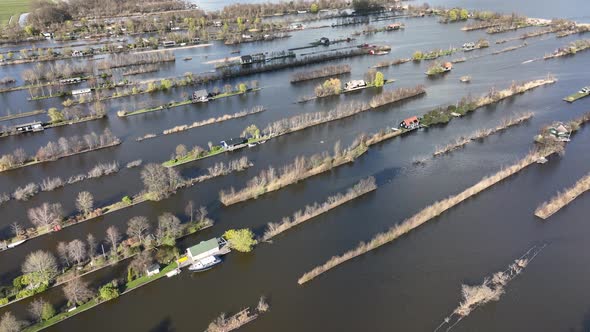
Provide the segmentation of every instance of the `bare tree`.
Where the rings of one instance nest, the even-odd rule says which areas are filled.
[[[129,268],[136,272],[137,275],[144,275],[147,269],[153,262],[153,258],[151,252],[152,251],[143,251],[133,259],[129,266]]]
[[[119,231],[116,226],[111,226],[106,230],[106,234],[107,240],[110,243],[112,252],[115,253],[117,252],[117,248],[118,242],[121,238],[121,236]]]
[[[28,215],[30,220],[35,226],[40,227],[46,227],[51,225],[51,224],[60,222],[63,217],[62,212],[62,207],[60,203],[51,204],[47,203],[43,203],[40,207],[32,208],[28,210]]]
[[[97,251],[97,242],[93,234],[89,233],[87,236],[88,252],[89,257],[93,260],[95,256]]]
[[[14,236],[18,238],[23,232],[23,227],[17,222],[15,222],[10,225],[12,233],[14,234]]]
[[[180,236],[182,232],[182,228],[180,220],[172,214],[167,212],[162,215],[158,217],[158,228],[156,232],[156,236],[160,244],[165,239],[171,239],[173,240]]]
[[[52,279],[56,277],[58,273],[58,266],[55,257],[51,253],[40,250],[31,253],[27,256],[22,266],[22,273],[30,275],[31,284],[49,283]]]
[[[149,228],[149,223],[147,218],[143,216],[137,216],[130,219],[128,223],[127,235],[131,237],[135,237],[141,242],[143,242],[143,237]]]
[[[86,249],[85,243],[82,241],[77,239],[70,242],[67,247],[68,255],[73,261],[76,261],[76,264],[80,264],[85,259],[87,254]]]
[[[169,193],[177,188],[183,181],[178,172],[172,168],[166,168],[159,164],[152,163],[145,166],[141,173],[141,177],[144,183],[146,191],[155,196],[154,199],[160,199],[164,197]]]
[[[70,281],[63,287],[63,291],[66,298],[69,304],[76,305],[83,304],[93,297],[93,292],[89,288],[87,283],[83,282],[79,277]]]
[[[36,299],[29,304],[28,310],[32,317],[35,322],[40,322],[43,320],[44,312],[45,311],[47,306],[50,305],[48,302],[40,298]]]
[[[93,197],[91,193],[87,191],[83,191],[78,194],[76,201],[76,206],[78,210],[82,213],[86,215],[87,214],[93,209],[94,201]]]
[[[8,311],[3,314],[1,319],[0,320],[0,331],[5,332],[20,332],[24,324],[23,322],[16,319],[16,317],[10,312]]]
[[[67,265],[68,267],[70,266],[68,254],[68,244],[62,241],[58,243],[57,248],[58,255],[63,264]]]
[[[190,219],[191,224],[194,220],[195,208],[194,203],[191,199],[187,204],[185,208],[185,212],[186,216],[190,218]]]

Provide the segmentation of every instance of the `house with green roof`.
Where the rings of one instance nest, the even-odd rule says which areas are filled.
[[[217,238],[214,238],[209,240],[200,242],[200,243],[191,247],[187,248],[186,253],[187,251],[187,257],[194,261],[197,260],[202,259],[206,257],[214,255],[218,253],[220,249],[219,246],[219,242]]]

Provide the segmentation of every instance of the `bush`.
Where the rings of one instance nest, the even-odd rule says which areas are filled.
[[[4,305],[8,304],[9,300],[6,298],[0,298],[0,305]]]
[[[158,263],[163,264],[168,264],[174,260],[179,254],[179,252],[177,248],[173,246],[167,245],[162,245],[164,246],[160,246],[157,250],[156,256],[155,256]]]
[[[42,310],[41,319],[44,321],[46,321],[55,316],[56,312],[53,306],[49,303],[44,303]]]
[[[231,248],[241,252],[249,252],[252,250],[253,246],[257,244],[257,242],[254,238],[253,232],[249,229],[241,229],[237,230],[231,229],[226,231],[223,236],[227,239]]]
[[[116,298],[120,295],[119,289],[117,287],[114,281],[102,286],[99,290],[99,295],[101,300],[106,301]]]
[[[128,196],[126,196],[122,198],[122,202],[128,205],[132,204],[132,199]]]

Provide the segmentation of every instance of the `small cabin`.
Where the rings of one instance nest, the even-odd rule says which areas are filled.
[[[146,275],[149,277],[153,276],[159,273],[160,273],[160,267],[158,264],[154,264],[150,266],[146,269]]]
[[[417,116],[413,116],[402,121],[399,126],[400,127],[407,130],[410,130],[419,128],[420,124],[420,121],[418,117]]]
[[[365,87],[367,86],[366,82],[363,80],[353,80],[348,82],[347,82],[344,87],[345,90],[350,90]]]
[[[244,55],[240,57],[240,63],[243,65],[250,64],[254,61],[253,60],[251,55]]]
[[[72,77],[74,78],[63,79],[59,80],[60,84],[75,84],[80,83],[82,82],[82,78],[78,77]]]
[[[199,44],[201,41],[202,40],[198,37],[196,37],[192,39],[192,43],[197,44]]]
[[[263,53],[256,53],[251,55],[252,59],[252,62],[264,62],[266,59],[266,55]]]
[[[300,14],[306,14],[307,12],[307,10],[298,10],[297,13]]]
[[[31,122],[33,123],[28,123],[17,125],[14,128],[18,134],[19,133],[36,132],[43,131],[44,129],[43,125],[39,122]]]
[[[192,97],[192,101],[193,103],[202,102],[207,102],[209,99],[209,95],[207,91],[208,90],[203,89],[202,90],[198,90],[193,92]]]
[[[89,88],[83,88],[85,89],[80,89],[72,90],[71,93],[73,96],[78,95],[87,94],[91,92],[91,89]]]
[[[80,50],[73,50],[72,53],[72,57],[80,57],[84,56],[84,52]]]
[[[248,34],[242,34],[242,39],[248,39],[246,40],[253,39],[253,36]]]
[[[295,23],[291,24],[290,28],[294,30],[303,30],[304,28],[303,24],[299,23]]]
[[[231,138],[233,139],[225,140],[220,142],[221,145],[224,149],[231,150],[240,146],[241,145],[247,144],[248,140],[245,138]]]
[[[323,45],[327,46],[330,45],[330,41],[329,38],[325,37],[321,37],[319,41],[320,44]]]
[[[223,25],[222,21],[215,21],[213,24],[214,27],[222,27]]]
[[[214,238],[209,240],[200,242],[200,243],[191,247],[187,248],[186,253],[187,251],[187,257],[194,261],[208,257],[213,255],[219,252],[220,248],[219,247],[219,243],[217,239],[218,238]]]
[[[476,47],[475,43],[471,42],[467,43],[464,43],[462,47],[464,51],[470,51],[475,49]]]
[[[163,41],[162,44],[164,47],[172,47],[176,46],[176,42],[174,41]]]
[[[446,71],[451,71],[453,67],[452,63],[451,62],[447,62],[442,65],[442,66],[445,72]]]
[[[391,31],[400,30],[401,28],[401,24],[397,23],[393,23],[395,24],[389,24],[386,28],[387,31]]]

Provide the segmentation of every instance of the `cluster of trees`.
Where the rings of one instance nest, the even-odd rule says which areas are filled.
[[[317,174],[350,160],[353,153],[361,143],[356,140],[351,146],[345,149],[341,148],[340,142],[337,142],[334,147],[334,152],[333,156],[326,152],[315,154],[308,158],[302,156],[295,158],[294,162],[277,169],[271,166],[267,169],[261,170],[259,174],[248,181],[245,187],[237,192],[232,186],[228,191],[220,190],[220,201],[225,205],[229,205],[257,197],[267,192],[279,189],[290,184],[295,183],[310,176]]]
[[[98,64],[98,68],[102,70],[106,70],[110,69],[130,66],[137,65],[141,65],[156,64],[164,62],[175,61],[175,57],[173,52],[169,51],[164,51],[160,52],[141,53],[129,54],[112,54],[108,60],[103,61]]]
[[[336,78],[332,78],[327,80],[322,84],[318,85],[314,89],[316,97],[325,97],[327,96],[336,95],[340,93],[342,89],[342,85],[340,80]]]
[[[212,322],[209,325],[205,332],[223,332],[235,330],[257,318],[261,314],[265,313],[269,310],[269,306],[264,297],[261,297],[254,312],[250,312],[250,308],[244,309],[230,317],[226,317],[225,313],[223,313]]]
[[[141,178],[144,184],[145,192],[154,200],[159,200],[168,196],[181,186],[185,182],[176,169],[170,168],[166,168],[160,164],[150,163],[145,166],[141,172]]]
[[[79,105],[70,107],[66,107],[61,111],[56,108],[52,108],[48,109],[47,113],[52,124],[70,121],[77,121],[88,118],[99,118],[103,117],[107,114],[107,110],[105,105],[101,101],[96,101],[92,106],[86,108],[87,112],[84,112],[84,108],[80,107]]]
[[[324,77],[340,75],[346,73],[350,73],[351,69],[350,65],[346,64],[339,65],[335,65],[325,66],[316,70],[300,72],[294,74],[291,80],[291,83],[295,83]]]
[[[469,12],[467,9],[461,8],[454,8],[443,12],[442,14],[444,17],[444,22],[451,22],[464,21],[468,19],[469,17]]]
[[[93,62],[89,61],[90,62],[79,63],[59,62],[42,64],[44,63],[38,63],[28,69],[22,71],[21,76],[24,81],[28,83],[38,85],[42,82],[52,82],[62,78],[70,78],[79,75],[94,73],[96,69]]]
[[[13,153],[3,155],[0,159],[0,171],[21,167],[27,162],[35,161],[40,162],[54,160],[74,154],[85,152],[121,143],[118,137],[112,135],[111,131],[107,128],[100,136],[95,133],[87,134],[82,137],[76,135],[68,138],[60,137],[57,142],[49,142],[45,147],[40,147],[34,156],[27,156],[24,150],[20,148],[16,149]]]
[[[423,85],[418,85],[412,88],[400,88],[388,91],[385,91],[380,94],[373,97],[369,103],[369,105],[373,108],[379,107],[409,98],[421,95],[427,92],[426,91]]]

